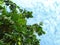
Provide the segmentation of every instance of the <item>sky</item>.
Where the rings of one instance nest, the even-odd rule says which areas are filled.
[[[14,0],[12,1],[16,3],[16,4],[22,8],[27,9],[25,10],[33,11],[33,15],[32,13],[33,17],[34,18],[31,18],[27,19],[27,24],[31,24],[38,23],[42,21],[43,23],[43,29],[46,33],[46,34],[39,37],[37,37],[41,39],[40,44],[41,45],[60,45],[60,0]]]

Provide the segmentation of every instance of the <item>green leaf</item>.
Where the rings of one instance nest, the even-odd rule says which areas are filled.
[[[3,0],[0,0],[0,4],[4,3],[3,2]]]
[[[17,22],[21,25],[26,25],[26,21],[23,17],[23,19],[18,19]]]

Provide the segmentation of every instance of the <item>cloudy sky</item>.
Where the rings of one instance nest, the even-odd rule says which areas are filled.
[[[35,17],[31,18],[30,18],[26,21],[28,21],[27,24],[29,24],[38,23],[42,21],[43,23],[43,29],[46,33],[47,34],[43,35],[40,37],[38,37],[42,39],[41,40],[40,44],[43,45],[60,45],[60,0],[13,0],[16,4],[22,8],[25,8],[26,10],[33,11],[33,16]]]

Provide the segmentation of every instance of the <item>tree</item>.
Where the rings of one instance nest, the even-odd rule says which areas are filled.
[[[30,11],[28,11],[24,9],[22,9],[10,0],[0,0],[0,45],[40,45],[39,42],[39,41],[36,37],[35,33],[37,33],[39,36],[46,33],[43,31],[41,25],[42,27],[42,25],[41,21],[39,25],[37,24],[29,25],[25,24],[27,23],[26,19],[34,17],[32,16],[32,12]],[[7,11],[6,7],[9,7],[10,11],[11,12]]]

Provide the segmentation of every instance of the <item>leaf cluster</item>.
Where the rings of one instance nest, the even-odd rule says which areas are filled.
[[[30,25],[25,24],[27,23],[26,17],[28,20],[28,18],[32,18],[33,16],[32,17],[32,12],[28,11],[24,9],[22,9],[14,3],[12,1],[8,0],[2,0],[4,1],[0,0],[0,2],[3,2],[4,4],[4,5],[3,7],[1,3],[0,8],[0,45],[39,45],[39,40],[37,39],[35,33],[34,35],[35,31],[39,36],[43,34],[45,34],[45,32],[43,31],[41,26],[36,24]],[[8,12],[6,8],[8,6],[10,10],[10,12]],[[17,11],[17,9],[18,9],[18,10]],[[19,12],[19,13],[18,14],[18,12]],[[41,24],[42,24],[42,23],[41,22]]]

